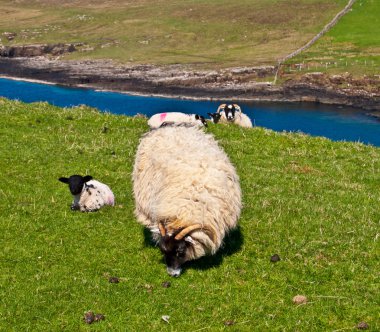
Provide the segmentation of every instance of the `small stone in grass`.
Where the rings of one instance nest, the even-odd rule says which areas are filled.
[[[105,316],[102,314],[96,314],[94,320],[97,321],[105,320]]]
[[[369,327],[369,325],[365,322],[361,322],[357,324],[357,329],[363,330],[367,330]]]
[[[278,254],[274,254],[273,256],[272,254],[270,261],[273,262],[277,262],[281,260],[279,255]]]
[[[94,323],[92,322],[97,322],[105,319],[105,316],[102,314],[97,314],[95,315],[92,311],[88,311],[90,312],[85,313],[84,318],[85,323],[90,324]]]
[[[171,285],[172,284],[168,281],[166,281],[162,283],[162,287],[167,288],[169,288]]]
[[[297,295],[293,297],[293,303],[296,304],[306,304],[307,302],[307,297],[303,295]]]
[[[141,118],[145,119],[148,117],[144,114],[138,113],[133,117],[137,118]]]
[[[119,283],[119,281],[120,281],[118,277],[110,277],[109,280],[110,283]]]
[[[153,291],[153,286],[149,284],[145,284],[143,287],[145,288],[148,293],[152,293]]]
[[[231,320],[226,320],[225,322],[224,320],[224,325],[227,326],[231,326],[235,324],[235,321]]]
[[[90,312],[85,313],[84,318],[85,323],[90,324],[92,324],[94,322],[95,318],[95,316],[93,312],[89,311]]]

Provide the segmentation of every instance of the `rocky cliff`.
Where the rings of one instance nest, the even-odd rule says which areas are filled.
[[[70,86],[78,86],[149,95],[159,95],[186,98],[192,98],[232,100],[288,101],[293,102],[315,102],[353,106],[380,113],[380,77],[373,77],[353,78],[351,74],[335,75],[331,76],[321,73],[305,74],[296,78],[283,76],[281,84],[274,85],[270,82],[265,82],[265,77],[273,77],[276,70],[275,66],[259,67],[249,67],[226,69],[215,71],[207,71],[193,70],[189,67],[177,65],[164,66],[142,65],[131,66],[123,65],[116,65],[110,61],[73,61],[61,60],[56,57],[32,56],[39,53],[31,50],[20,49],[13,51],[13,58],[8,55],[0,57],[0,75],[45,81]],[[28,57],[18,57],[14,54],[23,55],[29,54]],[[49,47],[51,55],[55,48]],[[5,54],[9,54],[9,49]]]
[[[4,46],[0,46],[0,57],[14,58],[21,57],[33,57],[49,55],[56,56],[62,55],[62,54],[74,52],[79,44],[73,45],[75,44],[65,44],[60,43],[56,44],[40,44],[26,45]]]

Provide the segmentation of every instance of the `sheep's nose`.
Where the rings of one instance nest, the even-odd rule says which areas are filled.
[[[167,271],[170,276],[175,277],[179,277],[181,273],[182,269],[180,268],[175,269],[170,267],[167,267]]]

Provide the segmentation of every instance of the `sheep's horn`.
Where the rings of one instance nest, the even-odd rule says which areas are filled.
[[[216,233],[215,229],[211,226],[203,226],[203,228],[212,241],[213,242],[215,243],[216,239]]]
[[[159,225],[158,225],[161,236],[164,237],[166,234],[166,230],[162,222],[159,222]]]
[[[218,107],[217,112],[218,114],[222,108],[223,109],[226,105],[227,104],[222,104]]]
[[[197,229],[203,229],[207,232],[210,231],[212,239],[213,241],[214,239],[214,233],[213,235],[209,228],[209,227],[201,225],[202,224],[194,224],[196,225],[192,225],[185,228],[176,235],[175,238],[177,240],[181,240],[188,234],[193,231]]]
[[[236,104],[233,104],[236,109],[237,110],[241,112],[242,112],[240,106]]]
[[[204,230],[206,234],[207,234],[214,243],[216,240],[215,230],[212,226],[197,224],[193,225],[192,225],[185,228],[175,236],[176,241],[177,240],[180,240],[194,230],[199,229],[200,229]]]
[[[194,230],[203,228],[204,227],[200,224],[193,224],[195,225],[191,225],[185,228],[176,235],[175,238],[176,240],[180,240],[185,236]]]

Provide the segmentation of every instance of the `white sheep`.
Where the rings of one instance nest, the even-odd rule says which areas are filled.
[[[166,126],[147,133],[141,140],[136,155],[132,177],[134,195],[136,204],[135,211],[138,222],[150,229],[161,250],[165,256],[168,273],[173,276],[179,276],[181,272],[181,266],[184,262],[198,258],[202,256],[215,253],[221,245],[225,234],[230,230],[236,227],[241,209],[241,192],[238,175],[226,154],[218,145],[213,136],[206,134],[198,127],[174,126]]]
[[[80,175],[73,175],[68,178],[64,177],[59,178],[59,182],[60,181],[69,185],[70,192],[73,196],[73,202],[71,206],[71,210],[79,210],[83,212],[92,212],[98,210],[105,205],[114,206],[115,201],[113,192],[111,190],[107,185],[96,180],[93,180],[92,176],[88,175],[84,177]]]
[[[223,104],[219,106],[219,107],[216,113],[208,113],[214,123],[233,123],[240,126],[247,128],[253,127],[252,123],[249,117],[241,111],[241,107],[236,104]]]
[[[207,123],[204,117],[197,114],[187,114],[179,112],[169,112],[165,113],[161,113],[155,114],[148,119],[148,124],[151,129],[157,128],[163,125],[181,123],[189,123],[200,126],[206,126],[207,128]]]

